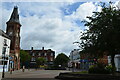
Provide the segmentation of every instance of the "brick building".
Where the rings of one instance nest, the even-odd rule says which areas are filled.
[[[7,26],[6,33],[10,38],[11,42],[10,47],[10,56],[12,60],[10,61],[13,61],[13,69],[17,70],[20,69],[20,29],[21,25],[19,19],[18,8],[19,7],[15,6],[12,13],[10,18],[8,22],[6,22]]]
[[[45,50],[43,46],[41,50],[34,50],[32,46],[31,49],[32,50],[24,50],[27,52],[32,56],[31,59],[30,63],[30,67],[35,67],[36,63],[36,58],[41,57],[45,58],[47,62],[47,65],[53,65],[53,63],[55,56],[55,51],[51,50],[52,49]]]

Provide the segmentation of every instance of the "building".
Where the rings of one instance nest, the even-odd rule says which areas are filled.
[[[15,6],[12,13],[10,18],[9,21],[6,22],[7,25],[6,34],[10,37],[11,41],[10,48],[10,52],[11,62],[12,60],[14,65],[13,66],[13,71],[15,69],[16,70],[20,69],[20,29],[21,25],[19,19],[18,8],[19,7]]]
[[[31,57],[30,66],[32,68],[34,68],[36,64],[36,60],[38,57],[42,57],[46,59],[47,63],[47,65],[53,65],[53,63],[55,56],[55,51],[51,50],[52,49],[45,50],[43,46],[41,50],[34,50],[32,46],[31,50],[24,50],[27,52],[33,57]]]
[[[116,71],[120,71],[120,54],[116,54],[114,59],[115,63]],[[108,63],[111,64],[111,58],[112,57],[108,56]]]
[[[103,57],[97,59],[98,63],[102,63],[106,65],[108,65],[108,58],[107,54],[104,54]]]
[[[74,65],[75,68],[80,68],[80,49],[75,49],[70,52],[70,57],[69,55],[70,58],[70,62],[69,60],[68,66],[71,67]]]
[[[104,52],[103,56],[99,57],[97,55],[88,53],[82,53],[81,51],[80,56],[81,54],[80,59],[80,61],[82,69],[87,69],[88,70],[90,66],[95,64],[100,63],[106,65],[108,64],[108,60],[106,52],[105,54]]]
[[[8,71],[9,67],[9,57],[10,47],[10,43],[11,41],[8,35],[4,34],[6,33],[0,29],[0,72],[4,71],[3,70],[3,62],[2,64],[3,60],[5,63],[5,71]],[[3,58],[3,54],[6,54],[5,55],[5,59],[4,61]],[[3,50],[5,49],[5,53],[4,52]],[[6,48],[5,46],[6,43]]]

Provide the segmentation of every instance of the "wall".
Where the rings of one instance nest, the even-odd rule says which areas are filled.
[[[6,45],[7,43],[8,47],[6,47],[6,54],[5,52],[6,56],[9,56],[10,48],[10,39],[4,37],[0,35],[0,73],[3,69],[3,65],[1,64],[2,58],[2,53],[4,44],[4,40],[5,38],[7,40]],[[7,61],[7,65],[5,67],[5,71],[8,71],[9,61],[8,59]]]
[[[70,56],[70,58],[71,62],[73,57],[73,60],[79,60],[80,58],[79,49],[73,49],[75,50],[71,51]]]
[[[120,54],[116,54],[114,59],[116,68],[116,71],[120,71]],[[110,64],[111,63],[111,59],[109,55],[108,57],[108,63]]]

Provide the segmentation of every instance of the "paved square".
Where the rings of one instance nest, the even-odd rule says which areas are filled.
[[[5,78],[54,78],[54,77],[59,75],[59,73],[69,72],[71,71],[63,70],[38,70],[33,69],[29,70],[25,70],[25,72],[22,72],[22,70],[16,71],[11,74],[9,73],[11,72],[6,72],[5,74]]]

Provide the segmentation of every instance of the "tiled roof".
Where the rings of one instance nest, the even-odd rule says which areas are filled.
[[[13,10],[12,14],[8,22],[15,22],[19,24],[20,24],[18,11],[18,7],[16,5]]]

